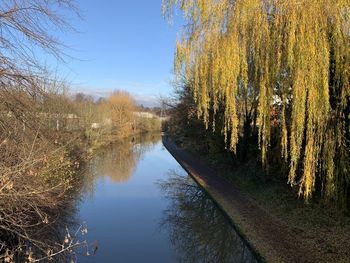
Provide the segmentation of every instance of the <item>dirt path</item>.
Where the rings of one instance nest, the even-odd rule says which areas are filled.
[[[240,190],[231,183],[218,176],[216,172],[208,168],[192,155],[177,146],[168,140],[163,139],[163,144],[184,169],[204,188],[205,188],[212,197],[231,219],[242,236],[247,240],[250,245],[261,257],[262,261],[271,262],[324,262],[325,258],[320,258],[320,255],[313,250],[307,249],[306,242],[303,246],[303,241],[298,238],[298,231],[294,232],[292,227],[285,227],[280,223],[260,208],[251,200],[242,194]]]

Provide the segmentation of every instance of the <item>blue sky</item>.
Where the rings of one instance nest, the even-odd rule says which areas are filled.
[[[83,19],[72,18],[70,22],[78,32],[68,32],[58,36],[64,44],[70,47],[66,52],[75,59],[67,59],[67,65],[58,65],[59,70],[72,84],[72,92],[80,91],[97,96],[103,96],[116,89],[127,90],[140,101],[144,100],[145,105],[149,101],[153,101],[161,95],[169,95],[172,90],[171,83],[174,48],[176,39],[182,25],[181,17],[175,17],[171,25],[164,19],[161,13],[161,0],[103,0],[97,1],[77,0],[77,5],[82,15]]]

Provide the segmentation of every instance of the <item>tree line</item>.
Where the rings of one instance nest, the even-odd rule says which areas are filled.
[[[72,255],[76,246],[86,245],[78,236],[87,232],[84,227],[80,227],[76,234],[70,233],[68,228],[75,214],[77,196],[82,185],[82,179],[77,171],[92,147],[136,133],[161,129],[158,118],[145,119],[134,115],[136,105],[131,95],[122,91],[115,91],[107,98],[96,100],[85,94],[70,95],[69,91],[70,85],[47,67],[40,57],[44,55],[64,64],[67,57],[64,52],[65,47],[56,36],[55,32],[67,32],[75,30],[66,21],[67,16],[80,16],[72,0],[1,0],[0,5],[0,237],[0,262],[35,262],[49,260],[53,258],[63,261],[75,262]]]
[[[298,195],[308,201],[316,194],[328,202],[334,202],[343,208],[348,207],[350,202],[350,71],[350,38],[349,34],[350,22],[350,0],[300,0],[296,1],[252,0],[197,0],[163,0],[163,11],[166,16],[171,18],[174,8],[182,9],[187,23],[177,43],[174,66],[178,84],[182,87],[178,92],[180,100],[177,107],[186,106],[187,114],[185,121],[191,121],[192,125],[200,125],[192,116],[201,119],[205,130],[212,129],[217,138],[223,137],[224,146],[237,157],[249,158],[249,145],[256,145],[259,149],[261,162],[266,171],[270,170],[272,161],[279,158],[281,167],[286,167],[286,180],[293,187],[298,188]]]

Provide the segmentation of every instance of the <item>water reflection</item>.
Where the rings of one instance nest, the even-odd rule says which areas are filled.
[[[170,202],[163,215],[161,222],[161,228],[169,233],[170,240],[177,253],[179,262],[258,262],[242,240],[235,231],[228,219],[207,194],[188,176],[184,176],[175,171],[169,171],[169,179],[159,182],[160,187],[164,196]]]
[[[82,263],[105,262],[176,262],[167,233],[158,232],[158,224],[163,210],[167,205],[166,200],[161,198],[159,189],[154,183],[163,177],[169,168],[180,167],[168,152],[163,149],[159,136],[153,136],[129,139],[104,149],[94,157],[88,165],[84,178],[87,178],[87,186],[80,205],[79,217],[87,224],[89,230],[87,236],[88,244],[95,244],[90,250],[92,255],[98,246],[96,253],[91,257],[80,256],[78,262]],[[124,171],[114,172],[119,169]]]
[[[88,239],[89,243],[97,244],[99,250],[93,257],[80,257],[79,262],[196,262],[257,262],[232,227],[230,223],[209,197],[188,177],[171,155],[163,148],[158,136],[153,135],[148,137],[132,138],[106,148],[95,156],[87,166],[87,170],[84,177],[86,181],[84,197],[81,203],[79,214],[82,221],[86,221],[89,228]],[[167,177],[169,169],[177,170]],[[162,231],[157,231],[160,224]],[[163,194],[167,198],[160,198]]]
[[[110,178],[112,182],[120,183],[127,182],[132,174],[138,162],[145,152],[149,151],[160,139],[160,134],[143,134],[138,136],[130,137],[118,142],[103,148],[95,154],[92,160],[86,164],[83,170],[85,183],[84,183],[85,193],[93,193],[96,180],[98,180],[101,176]]]

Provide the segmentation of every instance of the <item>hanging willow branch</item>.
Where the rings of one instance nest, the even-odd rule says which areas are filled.
[[[349,123],[350,69],[350,0],[344,0],[193,0],[163,0],[163,10],[166,15],[171,15],[173,8],[177,6],[183,11],[188,22],[185,32],[176,47],[175,69],[178,76],[184,76],[191,87],[198,109],[199,115],[208,126],[211,113],[215,114],[220,103],[225,107],[223,132],[231,150],[236,151],[241,120],[247,114],[242,111],[242,105],[248,102],[252,105],[257,100],[259,139],[263,163],[267,165],[271,130],[271,111],[276,108],[280,108],[278,123],[280,130],[281,154],[289,164],[290,169],[288,182],[292,185],[299,185],[299,194],[308,200],[314,191],[317,174],[321,176],[325,196],[329,199],[343,200],[350,183],[349,174]]]

